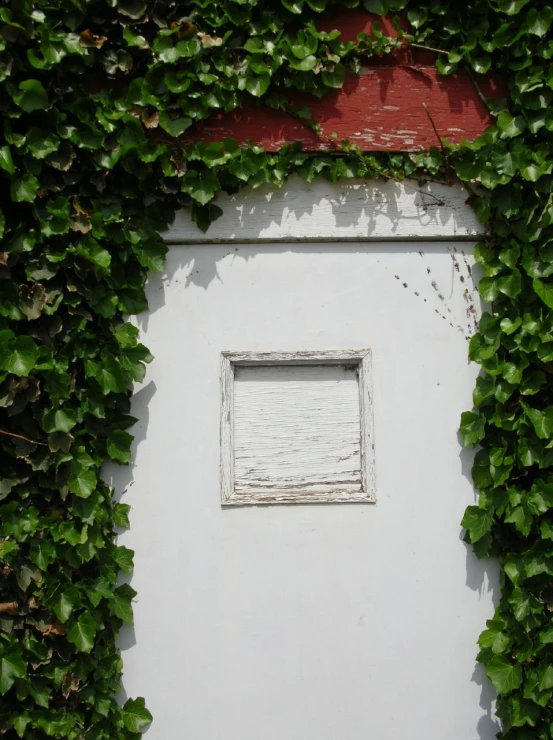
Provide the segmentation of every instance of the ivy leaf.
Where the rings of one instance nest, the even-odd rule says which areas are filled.
[[[539,485],[535,483],[528,496],[528,504],[536,514],[541,514],[546,513],[549,509],[553,507],[553,489],[546,484]]]
[[[67,622],[74,610],[80,603],[79,592],[75,586],[68,586],[59,596],[55,602],[53,608],[54,612],[59,620],[63,623]]]
[[[10,149],[7,145],[0,148],[0,168],[7,172],[11,175],[15,174],[16,170],[12,157]]]
[[[530,1],[528,0],[499,0],[498,5],[498,9],[502,12],[510,16],[515,15]]]
[[[130,574],[133,569],[133,565],[134,551],[124,546],[119,546],[115,548],[113,555],[113,559],[122,571],[126,574]]]
[[[477,444],[484,436],[485,424],[486,424],[485,419],[482,415],[471,412],[463,412],[461,416],[461,422],[460,431],[465,445]]]
[[[122,464],[128,464],[131,460],[131,452],[130,447],[134,437],[128,432],[121,430],[115,430],[110,436],[107,441],[107,451],[110,458]]]
[[[75,621],[68,625],[66,632],[67,639],[75,645],[81,652],[89,653],[94,646],[94,640],[96,632],[96,623],[92,616],[87,612],[82,612]]]
[[[476,488],[482,489],[492,485],[492,480],[490,472],[490,461],[488,452],[485,450],[479,450],[475,456],[472,471],[473,482]]]
[[[117,503],[114,507],[113,512],[113,520],[115,525],[122,528],[129,528],[130,526],[129,517],[130,505],[126,504]]]
[[[33,286],[21,285],[19,289],[19,308],[24,315],[30,320],[38,319],[44,310],[46,303],[46,292],[44,286],[36,282]]]
[[[423,8],[419,9],[412,9],[408,10],[407,15],[410,24],[416,29],[417,29],[422,25],[427,22],[428,17],[428,13],[426,9]]]
[[[516,166],[515,159],[511,151],[505,151],[497,150],[493,152],[491,161],[492,165],[499,174],[507,175],[509,177],[515,176],[516,170]]]
[[[149,48],[148,43],[144,37],[138,34],[134,34],[132,30],[127,26],[125,26],[123,32],[123,37],[129,46],[135,46],[139,48],[145,49]]]
[[[493,518],[493,512],[482,509],[477,506],[468,506],[462,520],[461,525],[469,532],[471,543],[478,542],[490,530]]]
[[[34,700],[36,705],[40,707],[48,708],[51,691],[51,689],[48,685],[45,680],[33,677],[27,684],[30,694]]]
[[[507,111],[502,111],[497,118],[497,126],[502,135],[506,138],[516,137],[522,133],[526,127],[526,122],[523,116],[513,116]]]
[[[12,199],[16,202],[32,202],[35,198],[40,185],[38,179],[33,175],[28,173],[19,178],[15,178],[12,183],[10,191]]]
[[[263,73],[256,75],[248,75],[245,79],[245,86],[247,91],[252,95],[256,97],[260,97],[265,94],[270,84],[271,76],[267,73]]]
[[[519,584],[524,579],[524,568],[521,559],[513,556],[508,556],[504,562],[504,571],[515,586]]]
[[[122,14],[136,20],[143,16],[147,9],[147,3],[143,0],[118,0],[117,5],[118,11]]]
[[[219,188],[220,184],[215,174],[210,171],[200,173],[195,170],[188,170],[182,181],[181,186],[182,190],[190,195],[198,202],[204,205],[208,203],[212,199]]]
[[[553,433],[553,406],[550,407],[543,412],[530,407],[526,404],[521,402],[521,405],[524,410],[527,417],[532,424],[537,435],[541,439],[548,439]]]
[[[510,712],[509,720],[512,722],[512,726],[519,727],[526,725],[533,727],[535,726],[540,714],[540,709],[538,705],[530,701],[522,699],[517,695],[513,695],[507,700],[509,704]]]
[[[339,63],[334,66],[333,70],[323,70],[322,75],[323,82],[329,87],[334,88],[342,88],[345,78],[345,68],[343,64]]]
[[[102,360],[102,365],[98,367],[97,371],[92,373],[106,395],[111,392],[120,393],[127,390],[128,382],[119,364],[113,355],[106,353]]]
[[[61,451],[65,453],[68,453],[74,441],[74,437],[70,434],[63,432],[55,432],[48,435],[48,444],[51,452]]]
[[[508,383],[518,385],[522,382],[523,373],[523,369],[513,363],[504,363],[502,371],[503,376]]]
[[[304,33],[300,32],[297,43],[291,45],[291,50],[295,57],[299,59],[303,59],[310,55],[312,55],[316,52],[318,44],[317,39],[305,35]]]
[[[485,198],[476,198],[472,204],[475,212],[480,223],[485,224],[489,221],[491,214],[491,210],[490,206],[489,199]]]
[[[457,64],[446,62],[441,58],[437,58],[436,63],[436,67],[440,74],[445,75],[449,75],[453,73],[457,70]]]
[[[490,648],[494,654],[499,654],[503,653],[508,649],[512,642],[508,635],[504,631],[507,625],[501,620],[494,619],[487,622],[487,629],[480,635],[478,643],[481,648]]]
[[[60,145],[60,139],[55,135],[45,135],[45,131],[37,127],[33,127],[28,133],[26,139],[27,146],[32,155],[38,159],[42,159],[56,151],[57,151]]]
[[[0,346],[0,369],[14,374],[18,376],[28,376],[37,363],[40,354],[37,346],[31,338],[26,336],[19,336],[12,347],[4,343],[4,346]]]
[[[89,468],[85,468],[76,462],[73,465],[73,472],[68,481],[68,485],[71,492],[82,498],[88,498],[96,488],[97,482],[97,477],[95,472]]]
[[[77,423],[77,414],[74,410],[62,408],[60,409],[52,409],[44,414],[42,421],[42,426],[45,431],[49,433],[58,431],[61,432],[70,432]]]
[[[546,521],[541,521],[541,537],[544,539],[553,540],[553,525]]]
[[[371,13],[383,16],[386,12],[386,8],[382,0],[363,0],[363,5],[366,10]]]
[[[150,725],[153,720],[152,716],[145,706],[145,701],[141,696],[136,699],[128,699],[124,705],[122,711],[122,717],[125,728],[131,732],[142,732]]]
[[[49,106],[49,102],[48,95],[41,82],[35,79],[30,79],[19,83],[19,91],[14,94],[14,100],[25,112],[29,113],[38,110],[45,111]]]
[[[518,454],[520,462],[523,466],[528,467],[539,461],[543,452],[540,446],[529,443],[528,439],[525,437],[521,437],[518,442]]]
[[[511,514],[506,515],[504,521],[508,523],[514,523],[516,530],[526,537],[529,535],[533,519],[532,515],[528,509],[524,506],[515,506],[510,513]]]
[[[102,270],[107,271],[111,264],[111,256],[109,251],[104,248],[95,240],[88,236],[81,238],[81,242],[77,248],[77,253],[83,256],[93,264]]]
[[[502,186],[498,186],[493,192],[491,199],[492,206],[496,207],[501,213],[507,217],[510,217],[517,213],[521,205],[522,200],[522,196],[517,186],[510,183],[508,187]]]
[[[514,665],[504,657],[496,655],[489,662],[485,667],[486,672],[498,694],[505,694],[518,688],[522,682],[522,670],[520,665]]]
[[[113,596],[112,586],[108,579],[104,577],[98,577],[91,585],[89,589],[87,589],[87,597],[95,607],[103,600],[101,599],[111,600]]]
[[[553,8],[546,6],[540,11],[534,8],[530,9],[526,17],[526,25],[529,33],[541,37],[545,36],[550,28],[553,17]]]
[[[31,721],[31,715],[27,712],[25,712],[13,718],[12,720],[14,729],[18,736],[18,737],[23,738],[25,735],[25,731],[27,726]]]
[[[177,137],[179,136],[192,125],[193,121],[190,117],[181,114],[180,111],[176,112],[166,110],[159,113],[159,125],[168,133],[172,136]]]
[[[553,308],[553,283],[543,281],[536,277],[533,281],[533,286],[536,293],[539,297],[549,308]]]
[[[476,409],[488,398],[493,395],[495,388],[495,382],[492,378],[479,376],[476,380],[476,386],[473,395],[473,402]]]
[[[12,686],[17,678],[23,678],[26,674],[26,664],[20,652],[16,648],[8,648],[0,657],[0,692],[3,696]]]
[[[539,637],[542,644],[549,644],[553,643],[553,626],[550,626],[540,633]]]
[[[297,59],[291,58],[288,60],[291,67],[295,70],[299,71],[308,72],[314,69],[317,65],[317,58],[311,54],[302,59]]]
[[[56,556],[56,551],[54,545],[49,540],[44,539],[40,540],[32,540],[29,556],[32,562],[36,564],[41,570],[45,571],[48,567],[49,564],[53,562]]]
[[[124,349],[134,347],[137,345],[137,340],[139,332],[138,328],[129,322],[127,321],[114,332],[115,336],[120,347]]]
[[[215,220],[221,216],[223,212],[221,208],[212,203],[209,203],[204,206],[194,202],[192,209],[191,219],[203,233],[206,233],[209,227]]]
[[[489,303],[493,303],[499,296],[499,289],[498,282],[495,277],[484,277],[479,282],[478,289],[483,300]]]
[[[147,268],[156,272],[160,272],[164,269],[165,257],[167,253],[167,246],[161,242],[150,240],[151,241],[141,243],[137,245],[133,245],[133,250],[142,266]]]
[[[282,0],[282,4],[291,12],[298,15],[302,13],[303,5],[304,0]]]
[[[521,274],[518,269],[514,269],[510,275],[501,277],[497,280],[497,287],[499,291],[510,298],[516,298],[521,290]]]
[[[538,673],[539,689],[543,691],[553,688],[553,665],[545,663],[546,664],[541,664],[538,668]]]
[[[515,618],[519,621],[524,620],[530,613],[532,609],[532,601],[530,595],[528,594],[520,588],[515,588],[509,600],[509,603],[512,607]]]
[[[133,624],[132,599],[138,594],[129,584],[123,584],[113,591],[112,607],[115,614],[127,624]]]
[[[479,74],[486,74],[489,70],[491,66],[491,55],[479,55],[477,56],[471,56],[471,65],[475,71]]]

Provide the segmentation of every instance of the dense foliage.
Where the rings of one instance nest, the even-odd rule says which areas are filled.
[[[117,528],[128,526],[129,505],[117,503],[99,473],[104,460],[129,463],[132,419],[128,412],[132,381],[141,381],[151,357],[124,316],[146,310],[144,285],[149,270],[162,270],[165,248],[159,235],[180,205],[191,204],[194,221],[203,229],[221,213],[213,201],[218,191],[283,182],[292,171],[306,177],[455,176],[489,190],[491,197],[474,197],[480,219],[490,223],[490,238],[475,250],[485,272],[479,291],[491,305],[470,345],[471,358],[484,367],[473,398],[476,410],[462,415],[464,441],[480,445],[473,470],[480,503],[468,509],[463,523],[478,554],[502,558],[503,592],[497,612],[480,639],[480,659],[498,692],[504,739],[553,737],[553,478],[549,473],[553,460],[553,225],[552,165],[553,11],[544,0],[476,0],[468,5],[447,0],[364,0],[367,11],[400,11],[410,26],[395,41],[378,32],[344,44],[338,32],[317,32],[316,17],[359,5],[359,0],[185,0],[5,0],[0,9],[0,238],[0,571],[0,732],[10,737],[111,739],[136,737],[152,719],[142,699],[115,702],[122,666],[114,638],[123,623],[132,621],[133,588],[117,581],[119,571],[132,571],[132,552],[114,542]],[[217,109],[231,110],[251,95],[274,107],[288,108],[287,91],[295,88],[319,97],[342,84],[348,69],[355,73],[362,58],[391,51],[401,43],[438,48],[438,66],[445,75],[467,65],[478,88],[478,75],[492,69],[507,76],[511,96],[494,111],[497,123],[477,143],[455,148],[445,142],[423,155],[366,155],[345,144],[340,154],[308,155],[295,145],[270,155],[253,146],[242,150],[233,142],[185,147],[175,138]],[[309,111],[292,109],[293,113],[309,121]]]

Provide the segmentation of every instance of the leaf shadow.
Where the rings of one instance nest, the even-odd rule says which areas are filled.
[[[147,438],[149,415],[148,406],[156,391],[156,386],[153,381],[149,381],[134,393],[131,400],[131,414],[138,420],[130,430],[134,437],[131,447],[131,463],[127,465],[120,465],[112,462],[105,464],[102,470],[102,478],[113,490],[112,498],[115,504],[121,502],[124,496],[128,494],[124,503],[132,504],[132,489],[137,448]],[[117,649],[122,653],[133,648],[137,643],[134,625],[124,624],[115,640]],[[115,697],[117,702],[122,706],[129,697],[126,691],[123,672],[119,691]],[[127,583],[131,585],[134,571],[130,574],[119,574],[118,584]],[[125,529],[116,528],[118,544],[124,544],[124,537]],[[132,523],[132,507],[130,514]],[[119,542],[121,534],[123,542]]]
[[[494,740],[501,730],[501,725],[495,717],[495,704],[497,695],[491,683],[485,674],[483,666],[477,663],[472,676],[472,682],[481,687],[480,701],[479,705],[485,712],[480,719],[477,726],[478,736],[478,740]]]

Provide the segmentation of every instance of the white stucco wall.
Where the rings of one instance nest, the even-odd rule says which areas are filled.
[[[134,399],[133,412],[137,417],[134,468],[114,471],[114,483],[132,505],[131,528],[119,541],[135,550],[135,626],[122,632],[125,694],[145,696],[155,719],[148,740],[367,740],[491,740],[498,730],[490,714],[492,691],[475,664],[477,637],[492,614],[497,585],[495,564],[477,561],[461,540],[460,522],[465,506],[475,501],[470,478],[471,455],[462,449],[457,435],[460,413],[470,407],[477,367],[467,362],[467,339],[474,330],[473,310],[480,311],[469,270],[472,260],[468,243],[353,243],[171,246],[165,276],[153,277],[149,285],[150,313],[139,318],[144,340],[156,358]],[[314,350],[368,347],[373,351],[377,504],[221,508],[219,485],[219,355],[222,350]]]

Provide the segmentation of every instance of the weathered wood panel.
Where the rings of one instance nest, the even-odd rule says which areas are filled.
[[[310,184],[294,176],[282,188],[264,186],[254,190],[244,190],[234,195],[221,194],[215,202],[223,208],[223,214],[204,235],[191,220],[188,211],[184,209],[177,213],[174,223],[164,235],[167,242],[176,243],[275,241],[323,241],[424,239],[472,239],[484,233],[484,228],[478,221],[473,209],[468,203],[469,193],[462,187],[430,183],[421,186],[415,181],[400,183],[386,180],[372,181],[342,181],[338,185],[319,180]]]
[[[355,367],[331,366],[285,366],[237,368],[235,374],[234,405],[234,433],[235,491],[265,490],[270,493],[276,490],[293,489],[322,492],[336,490],[361,491],[360,413],[358,378]]]

